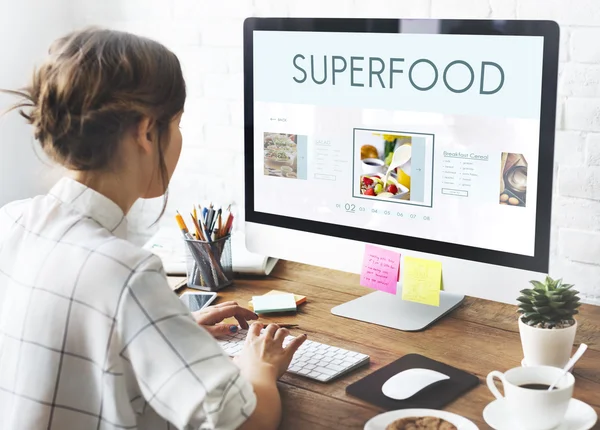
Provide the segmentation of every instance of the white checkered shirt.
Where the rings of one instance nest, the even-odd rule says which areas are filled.
[[[64,178],[57,183],[48,195],[10,204],[0,210],[0,430],[52,429],[56,430],[161,429],[234,429],[243,423],[257,405],[252,387],[207,331],[198,326],[185,306],[169,288],[160,259],[124,240],[127,222],[119,207],[101,194],[71,179]]]

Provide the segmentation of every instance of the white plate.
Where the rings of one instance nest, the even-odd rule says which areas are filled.
[[[445,420],[456,426],[458,430],[478,430],[478,427],[468,419],[452,413],[444,411],[428,409],[406,409],[391,411],[378,415],[369,420],[365,425],[364,430],[384,430],[391,423],[396,420],[402,418],[430,416],[440,418]]]
[[[583,402],[575,399],[571,399],[570,403],[563,422],[553,430],[589,430],[594,426],[597,420],[597,415],[593,408]],[[484,419],[494,430],[515,430],[513,425],[505,409],[505,399],[500,399],[492,402],[484,409],[483,414]]]

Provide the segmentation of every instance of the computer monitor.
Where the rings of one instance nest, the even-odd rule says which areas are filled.
[[[460,304],[466,295],[514,304],[519,291],[548,271],[559,36],[558,24],[550,21],[251,18],[244,23],[245,130],[245,214],[247,246],[252,252],[360,274],[366,243],[396,250],[404,259],[409,256],[441,261],[443,290],[439,307],[404,301],[401,297],[403,273],[401,262],[399,289],[396,295],[378,291],[333,308],[333,314],[406,330],[421,330]]]

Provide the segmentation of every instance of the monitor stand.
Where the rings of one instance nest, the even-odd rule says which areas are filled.
[[[440,307],[426,305],[402,300],[402,292],[400,288],[396,295],[378,291],[371,293],[335,307],[330,311],[335,315],[371,323],[404,331],[419,331],[426,328],[459,306],[464,299],[464,295],[456,294],[440,291]]]

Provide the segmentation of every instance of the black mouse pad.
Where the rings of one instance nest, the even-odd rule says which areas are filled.
[[[479,384],[478,377],[461,370],[417,354],[408,354],[347,387],[346,392],[351,395],[388,410],[415,408],[440,409]],[[396,400],[383,395],[382,386],[388,379],[402,371],[413,368],[423,368],[438,371],[451,378],[432,384],[406,400]]]

